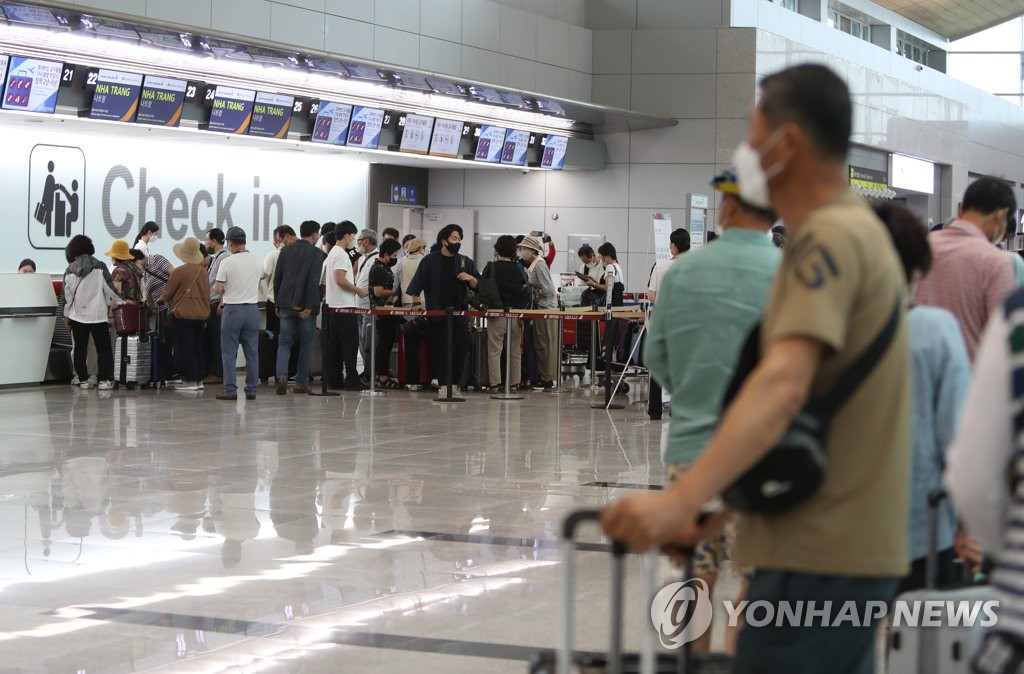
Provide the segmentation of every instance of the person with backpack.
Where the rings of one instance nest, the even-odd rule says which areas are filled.
[[[108,316],[109,305],[124,303],[114,286],[111,275],[104,264],[95,258],[95,250],[92,240],[84,235],[76,235],[68,243],[64,253],[69,265],[65,273],[63,288],[65,300],[64,317],[66,326],[74,335],[74,368],[82,389],[98,388],[102,390],[113,390],[114,361]],[[98,360],[98,374],[89,376],[87,358],[89,338],[94,342]]]
[[[529,287],[521,266],[515,261],[516,251],[515,237],[504,235],[498,238],[494,245],[496,259],[487,265],[479,285],[479,294],[490,310],[524,309],[527,299],[523,291]],[[487,328],[489,393],[497,393],[503,391],[501,359],[506,333],[509,334],[509,345],[511,349],[509,379],[511,392],[517,390],[521,375],[523,322],[520,318],[513,318],[510,330],[506,319],[489,320]]]
[[[460,254],[463,231],[458,224],[449,224],[442,228],[437,235],[437,250],[424,257],[410,283],[406,293],[418,301],[422,295],[424,299],[423,304],[426,310],[467,309],[468,290],[477,288],[480,276],[473,259]],[[448,348],[447,325],[445,317],[428,317],[427,329],[432,362],[441,388],[446,387],[450,382],[453,386],[453,395],[458,395],[458,388],[454,383],[461,380],[465,354],[468,348],[469,329],[467,317],[453,317],[452,342],[453,363],[448,362]]]

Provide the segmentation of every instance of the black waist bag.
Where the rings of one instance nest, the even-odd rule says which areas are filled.
[[[886,324],[870,345],[841,375],[829,391],[809,403],[792,421],[788,429],[772,449],[723,493],[723,500],[728,506],[744,512],[760,514],[778,514],[803,503],[819,489],[824,480],[827,464],[825,451],[831,419],[853,394],[881,360],[895,336],[899,323],[902,302],[898,300]],[[736,369],[723,398],[723,411],[731,404],[746,378],[756,367],[760,357],[760,323],[751,330],[742,348]]]

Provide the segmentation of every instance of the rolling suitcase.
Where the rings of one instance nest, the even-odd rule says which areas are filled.
[[[942,626],[890,626],[887,657],[889,674],[966,674],[971,671],[970,662],[984,638],[984,632],[979,622],[987,617],[984,612],[979,610],[978,620],[971,624],[960,621],[953,625],[948,624],[947,612],[942,610]],[[929,495],[929,511],[928,570],[926,574],[926,589],[907,592],[897,597],[896,602],[906,602],[909,608],[928,602],[957,606],[962,601],[970,607],[981,606],[986,602],[994,600],[994,594],[990,586],[974,586],[945,590],[936,588],[938,523],[940,504],[948,496],[943,490],[936,490]]]
[[[558,650],[541,652],[534,657],[530,666],[530,674],[554,674],[618,672],[622,674],[649,672],[653,674],[729,674],[732,670],[732,659],[722,654],[692,654],[689,643],[684,644],[674,653],[655,651],[656,630],[645,620],[642,653],[622,653],[623,593],[626,548],[617,542],[612,545],[612,569],[610,646],[608,654],[574,652],[572,648],[573,634],[574,569],[575,535],[579,526],[585,522],[599,520],[600,510],[582,510],[570,514],[563,523],[561,547],[563,572],[560,645]],[[652,596],[645,598],[644,614],[648,613],[654,595],[656,562],[655,553],[649,553],[644,560],[644,585]],[[684,582],[692,576],[691,556],[687,555],[683,575]]]
[[[151,366],[149,386],[153,388],[164,388],[170,371],[172,356],[170,346],[165,338],[164,323],[167,314],[167,310],[156,311],[155,318],[155,330],[149,333],[149,341],[151,349]]]
[[[397,360],[397,375],[400,385],[425,385],[429,382],[428,361],[428,346],[427,339],[418,330],[415,335],[410,335],[418,328],[411,328],[407,330],[399,330]],[[418,357],[413,361],[418,372],[409,372],[409,346],[416,348]]]
[[[463,369],[462,388],[467,389],[483,390],[489,386],[487,354],[487,329],[475,328],[469,329],[467,360]]]
[[[114,366],[118,368],[117,377],[118,386],[123,386],[130,390],[147,385],[150,379],[151,367],[151,348],[148,339],[143,336],[135,335],[123,335],[115,340]]]

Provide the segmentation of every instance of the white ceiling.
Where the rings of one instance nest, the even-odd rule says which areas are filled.
[[[879,4],[896,12],[950,39],[955,40],[1000,24],[1017,17],[1024,15],[1024,0],[875,0]]]

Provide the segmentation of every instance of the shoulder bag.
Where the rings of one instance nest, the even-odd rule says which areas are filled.
[[[742,512],[769,515],[784,512],[804,502],[819,489],[824,480],[827,467],[826,448],[831,419],[844,405],[879,363],[893,341],[899,325],[902,301],[898,298],[891,314],[883,328],[867,348],[840,376],[832,388],[808,404],[792,421],[789,428],[772,449],[755,465],[723,492],[723,500],[729,506]],[[760,355],[760,322],[750,332],[741,351],[736,370],[727,388],[723,401],[723,412],[738,393],[746,377],[756,368]]]

